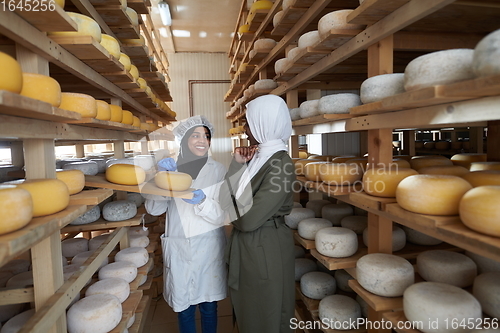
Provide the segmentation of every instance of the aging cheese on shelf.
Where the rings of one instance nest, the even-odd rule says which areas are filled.
[[[100,120],[104,120],[106,121],[111,119],[111,109],[109,103],[106,102],[101,100],[96,100],[97,113],[96,114],[95,118]]]
[[[459,165],[469,169],[471,165],[471,163],[476,162],[486,162],[487,158],[487,154],[477,153],[459,153],[461,154],[456,154],[451,157],[451,160],[454,165]]]
[[[126,281],[120,278],[107,278],[109,279],[100,280],[94,283],[88,287],[85,293],[85,298],[91,295],[102,294],[108,294],[116,296],[122,304],[127,299],[130,294],[130,284]]]
[[[404,83],[404,73],[393,73],[391,74],[387,74],[377,75],[369,78],[363,81],[360,88],[360,98],[362,103],[365,104],[375,102],[383,99],[387,97],[393,96],[405,92]]]
[[[21,67],[17,60],[12,57],[6,53],[0,52],[0,90],[6,90],[10,92],[18,94],[21,92],[23,84],[23,75]]]
[[[138,69],[135,65],[131,65],[130,68],[129,72],[135,80],[139,79],[139,73]]]
[[[31,309],[18,314],[7,321],[1,328],[1,332],[4,333],[16,333],[20,331],[21,329],[27,322],[35,313],[35,309]]]
[[[282,73],[289,67],[291,63],[290,59],[286,58],[281,58],[283,59],[278,59],[275,63],[274,67],[275,71],[276,74],[278,75]]]
[[[8,233],[22,228],[30,222],[33,216],[33,201],[30,193],[28,190],[11,185],[0,185],[0,210],[1,214],[0,223],[0,235]]]
[[[133,121],[132,126],[137,127],[139,128],[141,124],[139,117],[135,116],[133,116]]]
[[[108,221],[123,221],[132,218],[137,215],[137,208],[134,202],[127,200],[119,200],[113,201],[108,203],[103,206],[102,213],[103,218]]]
[[[298,40],[298,47],[302,48],[302,49],[313,46],[319,42],[320,40],[320,36],[318,30],[314,30],[305,33],[300,36]]]
[[[131,22],[133,26],[137,27],[139,24],[139,20],[137,12],[133,9],[129,7],[126,7],[126,14],[130,19]]]
[[[94,251],[92,251],[88,250],[90,251],[81,252],[77,254],[72,258],[71,263],[72,265],[76,265],[81,266],[94,254]],[[108,259],[106,256],[100,265],[100,267],[102,267],[108,264]]]
[[[395,167],[393,168],[372,168],[367,170],[363,175],[363,189],[367,194],[379,197],[395,197],[398,184],[407,177],[420,174],[415,169]]]
[[[329,295],[333,295],[336,290],[336,283],[335,279],[332,275],[322,272],[314,271],[306,273],[301,277],[300,282],[300,288],[303,294],[307,297],[313,299],[319,300]]]
[[[331,12],[325,15],[319,20],[318,25],[318,30],[321,37],[327,36],[331,29],[363,29],[364,27],[363,25],[351,24],[347,23],[347,16],[354,10],[347,9],[345,10],[339,10]]]
[[[321,161],[323,162],[311,162],[304,165],[304,174],[307,180],[319,182],[321,181],[320,173],[321,169],[321,164],[325,164],[330,162],[325,162]]]
[[[69,189],[63,181],[56,179],[31,179],[17,185],[17,186],[30,192],[33,202],[33,217],[43,216],[53,214],[63,210],[69,205]]]
[[[420,168],[418,172],[421,174],[447,175],[448,175],[460,177],[470,172],[469,171],[469,170],[463,166],[455,165],[448,166],[444,165],[441,165],[437,166],[431,166]]]
[[[143,35],[142,36],[141,34],[139,39],[120,39],[124,44],[133,45],[141,45],[139,46],[145,45],[145,39]]]
[[[82,191],[85,185],[85,177],[84,173],[80,170],[62,170],[56,172],[56,178],[64,182],[68,188],[70,196],[71,195],[78,193]]]
[[[108,294],[96,294],[85,297],[71,306],[67,312],[67,325],[69,333],[105,333],[110,331],[116,327],[122,318],[122,306],[119,299],[116,296]]]
[[[148,252],[145,248],[139,247],[130,247],[119,251],[115,256],[115,262],[127,261],[133,264],[138,268],[144,266],[148,262],[149,258]]]
[[[126,71],[130,71],[131,67],[132,66],[131,61],[129,56],[123,53],[120,53],[119,61],[124,67]]]
[[[299,222],[297,229],[300,236],[305,239],[311,240],[315,240],[316,233],[323,228],[332,227],[332,223],[326,219],[320,218],[308,218],[310,219],[305,219]]]
[[[305,167],[308,163],[319,162],[324,162],[321,160],[311,159],[307,159],[307,156],[306,158],[298,159],[294,161],[295,171],[296,175],[304,175],[305,173]]]
[[[302,51],[302,49],[298,47],[297,47],[290,49],[287,54],[287,58],[291,60],[293,62],[295,62],[295,59],[298,54]]]
[[[190,188],[192,183],[192,179],[190,175],[185,173],[180,172],[168,171],[161,171],[155,174],[155,183],[158,187],[169,190],[174,191],[184,191]]]
[[[260,79],[262,80],[257,80],[254,85],[254,88],[257,90],[262,90],[273,89],[277,87],[279,85],[274,80],[270,79]]]
[[[75,256],[80,253],[85,252],[89,250],[88,246],[89,242],[88,240],[82,237],[78,237],[74,238],[70,238],[66,239],[61,242],[62,251],[62,255],[67,258],[71,258]]]
[[[425,280],[431,282],[439,282],[444,283],[462,288],[472,285],[477,274],[477,267],[473,260],[463,254],[450,251],[440,250],[432,250],[421,252],[417,257],[417,269],[420,276]]]
[[[330,203],[331,204],[324,205],[321,209],[321,217],[331,221],[333,226],[341,226],[341,221],[344,217],[348,216],[353,215],[353,208],[349,204],[341,203],[334,204]]]
[[[392,230],[392,250],[393,252],[398,251],[404,248],[406,244],[406,235],[404,231],[399,227],[395,225],[393,225]],[[364,244],[368,247],[369,234],[368,230],[370,229],[366,228],[363,232],[363,240]]]
[[[300,114],[301,118],[307,118],[315,116],[320,114],[318,109],[319,103],[319,99],[315,99],[317,100],[310,100],[302,102],[299,107],[300,109]]]
[[[357,106],[361,105],[361,101],[358,94],[348,93],[336,93],[338,94],[326,95],[319,99],[318,108],[319,113],[324,114],[344,114],[349,113],[349,109]]]
[[[273,27],[277,27],[281,21],[284,15],[284,11],[282,10],[276,13],[273,18]]]
[[[123,110],[122,119],[121,123],[129,125],[132,125],[133,123],[133,116],[132,112],[127,110]]]
[[[84,94],[76,93],[65,93],[67,92],[61,94],[61,103],[59,107],[63,109],[80,113],[82,117],[89,118],[94,118],[97,114],[97,109],[96,100],[92,96]]]
[[[326,205],[331,204],[332,202],[328,200],[309,200],[306,204],[306,208],[310,209],[314,211],[315,217],[319,218],[322,217],[322,208]]]
[[[474,188],[466,193],[461,199],[459,209],[461,220],[466,226],[478,232],[491,236],[500,237],[500,186],[480,186]]]
[[[131,262],[125,261],[117,261],[119,262],[114,262],[104,266],[99,270],[98,274],[99,280],[102,280],[112,278],[119,278],[124,280],[129,283],[133,281],[137,276],[137,266]]]
[[[414,244],[428,246],[438,245],[439,244],[443,242],[439,239],[435,238],[426,234],[402,225],[401,224],[401,228],[405,231],[407,241]]]
[[[285,215],[285,224],[292,229],[297,229],[298,225],[299,222],[305,219],[310,218],[314,218],[315,216],[315,212],[311,209],[298,207],[296,208],[292,208],[292,209],[289,215]]]
[[[91,223],[96,221],[100,218],[101,212],[100,207],[101,206],[97,205],[92,208],[71,222],[70,225],[83,225]]]
[[[113,183],[117,184],[128,185],[137,185],[142,183],[146,180],[146,175],[144,169],[138,166],[130,164],[113,164],[106,169],[106,180]]]
[[[22,81],[23,82],[22,89],[20,95],[42,101],[50,104],[55,107],[59,107],[61,100],[61,88],[58,82],[54,79],[48,76],[43,75],[39,74],[29,73],[22,73],[23,78]]]
[[[476,46],[474,50],[473,61],[473,69],[476,75],[481,76],[488,76],[498,74],[500,73],[500,66],[498,62],[498,59],[500,55],[500,29],[492,32],[482,39]]]
[[[111,55],[117,59],[121,58],[120,57],[120,46],[118,41],[113,37],[106,34],[102,34],[101,42],[100,43],[110,54]]]
[[[300,281],[301,277],[306,273],[318,270],[316,264],[313,260],[305,258],[296,258],[295,261],[295,281]]]
[[[337,269],[336,271],[335,269],[334,277],[336,281],[337,285],[338,288],[343,291],[348,292],[353,292],[352,288],[349,286],[348,281],[354,279],[352,276],[343,269]]]
[[[490,272],[488,273],[482,274],[476,277],[474,281],[473,288],[472,292],[481,305],[482,311],[493,318],[500,318],[500,272]]]
[[[331,330],[339,331],[350,330],[351,324],[357,322],[362,315],[361,311],[361,307],[358,302],[349,296],[341,295],[328,295],[319,302],[318,311],[320,320],[329,323],[333,323]]]
[[[500,272],[500,262],[493,259],[489,258],[483,256],[469,251],[465,251],[465,255],[466,255],[470,258],[476,263],[478,270],[478,274],[481,274],[489,272]]]
[[[269,50],[273,49],[276,45],[277,43],[274,39],[268,38],[262,38],[255,41],[253,46],[254,50],[259,51],[265,50]]]
[[[473,187],[492,185],[500,185],[500,170],[484,170],[480,171],[474,171],[466,174],[461,177],[469,182]]]
[[[402,180],[399,184],[396,191],[396,199],[398,204],[403,208],[414,213],[434,215],[457,215],[460,201],[463,195],[473,187],[462,178],[454,176],[436,175],[413,175]]]
[[[101,29],[98,23],[91,18],[87,16],[81,14],[70,12],[66,12],[70,17],[77,25],[77,31],[67,31],[53,32],[49,32],[48,35],[73,36],[92,36],[100,44],[102,37],[101,33]]]
[[[322,166],[321,176],[321,180],[325,183],[329,185],[338,186],[352,186],[360,182],[363,174],[362,169],[358,164],[352,163],[330,163]]]
[[[449,159],[445,157],[441,156],[414,156],[410,161],[411,168],[417,170],[417,171],[425,167],[442,165],[449,166],[453,165],[453,162]]]
[[[149,245],[150,241],[148,237],[147,236],[139,235],[129,235],[130,248],[131,247],[142,247],[146,248]]]
[[[365,229],[367,228],[368,224],[367,220],[367,216],[356,216],[352,215],[354,216],[346,216],[341,219],[341,227],[346,228],[347,228],[353,231],[357,234],[362,234]]]
[[[323,255],[328,257],[339,258],[349,257],[355,254],[358,249],[358,239],[356,233],[350,229],[339,227],[329,227],[318,230],[315,236],[315,246],[318,252]]]
[[[490,170],[500,170],[500,162],[496,162],[492,161],[493,162],[472,162],[470,166],[470,170],[471,172],[475,171]]]
[[[64,164],[62,167],[63,170],[80,170],[85,175],[96,175],[99,171],[98,167],[97,162],[91,161],[82,161],[78,162],[73,162]]]

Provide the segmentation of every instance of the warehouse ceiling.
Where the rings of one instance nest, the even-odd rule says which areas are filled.
[[[172,18],[172,25],[169,27],[162,24],[157,4],[160,0],[151,0],[152,4],[151,13],[154,23],[160,34],[161,42],[164,49],[167,53],[182,52],[228,52],[232,38],[241,5],[241,1],[235,0],[165,0],[169,5]]]

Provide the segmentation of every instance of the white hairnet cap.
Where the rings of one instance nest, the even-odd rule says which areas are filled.
[[[182,121],[173,129],[173,133],[177,140],[181,141],[184,136],[189,129],[196,127],[202,126],[206,126],[209,130],[213,138],[214,130],[213,126],[204,116],[198,115],[186,119],[186,120]]]

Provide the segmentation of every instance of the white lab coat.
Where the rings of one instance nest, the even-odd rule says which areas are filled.
[[[167,211],[167,220],[165,233],[161,237],[164,265],[164,290],[163,295],[166,301],[175,312],[180,312],[195,304],[221,300],[226,297],[227,287],[227,278],[226,265],[224,261],[224,252],[226,241],[224,229],[224,213],[218,202],[219,190],[226,172],[225,167],[209,157],[198,176],[193,182],[191,187],[195,189],[202,189],[206,196],[205,201],[195,205],[187,203],[178,198],[173,199],[156,196],[148,196],[145,205],[148,212],[153,215],[160,215]]]

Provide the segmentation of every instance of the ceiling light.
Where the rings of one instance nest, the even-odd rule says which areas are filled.
[[[168,33],[166,28],[164,27],[160,27],[158,30],[161,36],[165,38],[169,37],[168,36]]]
[[[170,11],[168,3],[162,0],[158,3],[158,7],[160,14],[161,20],[163,25],[167,26],[171,26],[172,22],[171,14]]]
[[[207,36],[207,32],[203,31],[200,31],[199,33],[199,37],[202,38],[206,38]]]
[[[190,32],[186,30],[173,30],[172,33],[175,37],[190,37]]]

